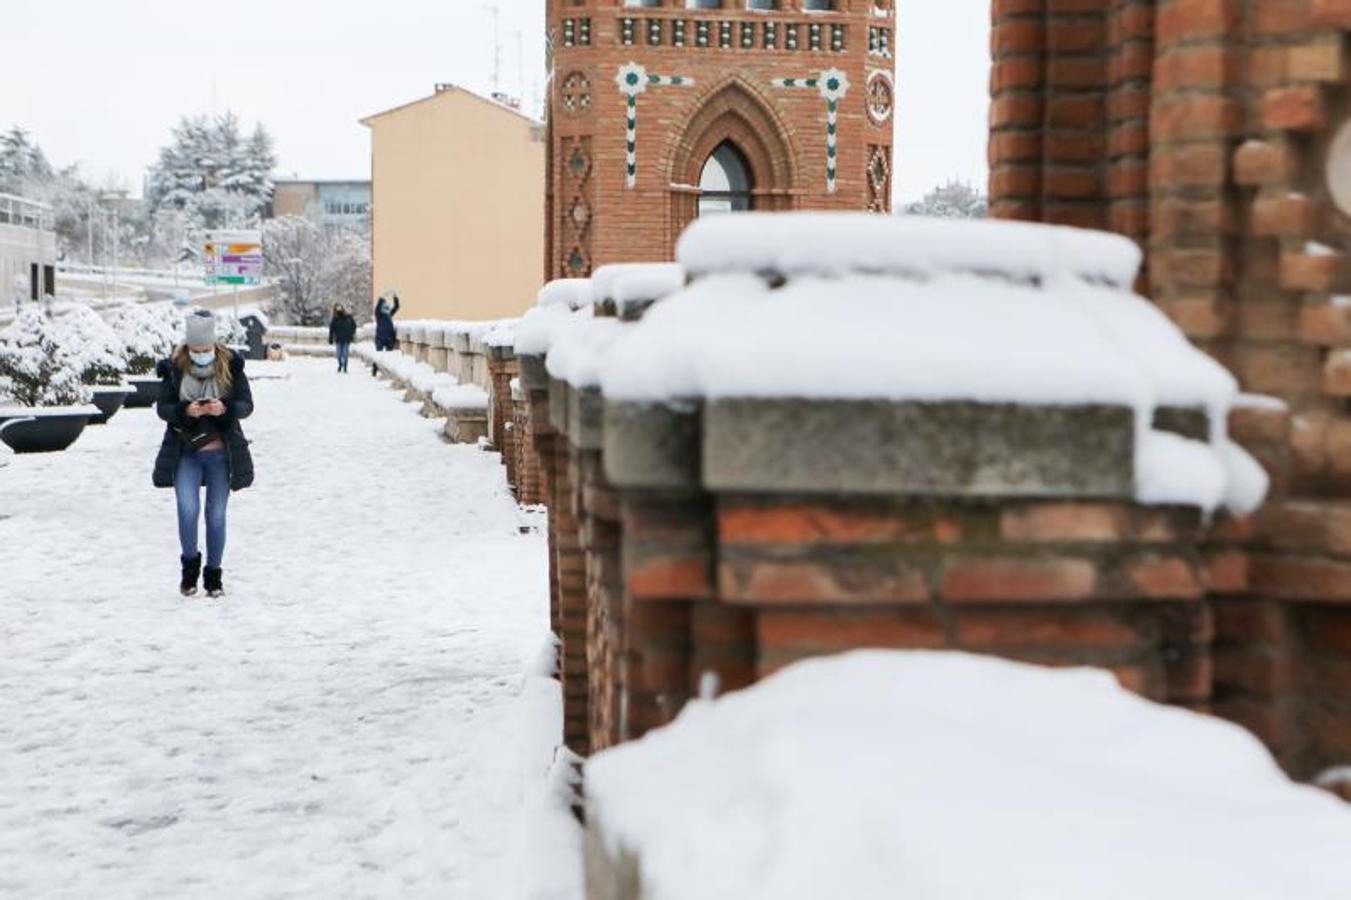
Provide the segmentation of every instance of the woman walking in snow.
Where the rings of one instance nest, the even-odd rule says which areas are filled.
[[[392,351],[397,349],[397,333],[394,320],[400,309],[400,302],[397,292],[392,292],[393,304],[391,309],[384,295],[379,298],[374,311],[376,323],[375,347],[376,351]],[[372,369],[372,375],[378,374],[378,367],[373,364]]]
[[[223,595],[222,566],[226,537],[226,512],[230,492],[249,488],[255,480],[251,455],[240,422],[253,413],[253,401],[242,356],[217,342],[215,320],[210,312],[199,311],[186,318],[184,340],[171,357],[156,366],[161,382],[157,413],[166,423],[166,431],[154,466],[153,483],[158,488],[175,488],[182,565],[181,594],[195,596],[202,571],[202,557],[198,547],[198,529],[202,487],[206,489],[205,509],[207,554],[203,586],[212,598]]]
[[[355,319],[347,313],[343,304],[335,304],[329,330],[329,342],[335,346],[339,373],[347,373],[350,348],[357,331],[357,325]]]

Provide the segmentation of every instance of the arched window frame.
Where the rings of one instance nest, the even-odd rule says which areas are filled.
[[[753,171],[745,153],[731,140],[725,140],[714,148],[705,161],[699,186],[700,191],[697,215],[701,216],[714,213],[748,211],[755,208],[754,196],[755,184]],[[709,188],[710,176],[715,174],[714,167],[722,174],[727,183],[727,189]]]

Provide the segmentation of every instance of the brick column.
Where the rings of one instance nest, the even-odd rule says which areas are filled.
[[[1047,62],[1044,119],[1042,195],[1041,219],[1047,222],[1097,228],[1107,226],[1107,190],[1103,141],[1107,112],[1107,1],[1047,4],[1045,34]]]
[[[989,162],[991,168],[989,188],[992,215],[1002,218],[1037,220],[1041,218],[1042,177],[1046,31],[1045,26],[1045,0],[994,0],[992,7],[992,52]]]
[[[1151,282],[1155,300],[1193,340],[1216,353],[1232,328],[1236,212],[1227,187],[1230,155],[1242,129],[1242,108],[1232,95],[1234,77],[1243,61],[1231,39],[1240,25],[1238,3],[1231,0],[1161,0],[1156,23],[1157,50],[1151,118]]]
[[[489,439],[502,456],[503,463],[508,469],[508,482],[514,485],[515,450],[511,435],[514,429],[507,427],[513,420],[512,381],[519,376],[519,366],[512,348],[507,346],[488,347],[488,357],[490,408]]]
[[[1149,231],[1149,120],[1154,52],[1153,40],[1156,0],[1127,0],[1113,4],[1107,18],[1108,61],[1106,113],[1107,119],[1106,142],[1108,208],[1105,227],[1145,244]]]

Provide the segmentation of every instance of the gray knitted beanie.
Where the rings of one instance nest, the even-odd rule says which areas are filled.
[[[184,343],[191,347],[214,346],[216,342],[216,325],[214,316],[211,312],[204,310],[199,310],[185,318]]]

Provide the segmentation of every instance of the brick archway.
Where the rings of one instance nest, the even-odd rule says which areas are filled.
[[[789,133],[770,105],[746,81],[733,77],[716,86],[700,99],[680,138],[673,146],[667,166],[671,185],[670,239],[672,243],[696,215],[699,193],[697,188],[705,164],[716,148],[728,141],[739,150],[750,169],[753,186],[753,207],[759,210],[783,210],[793,208],[798,179],[797,157]]]

